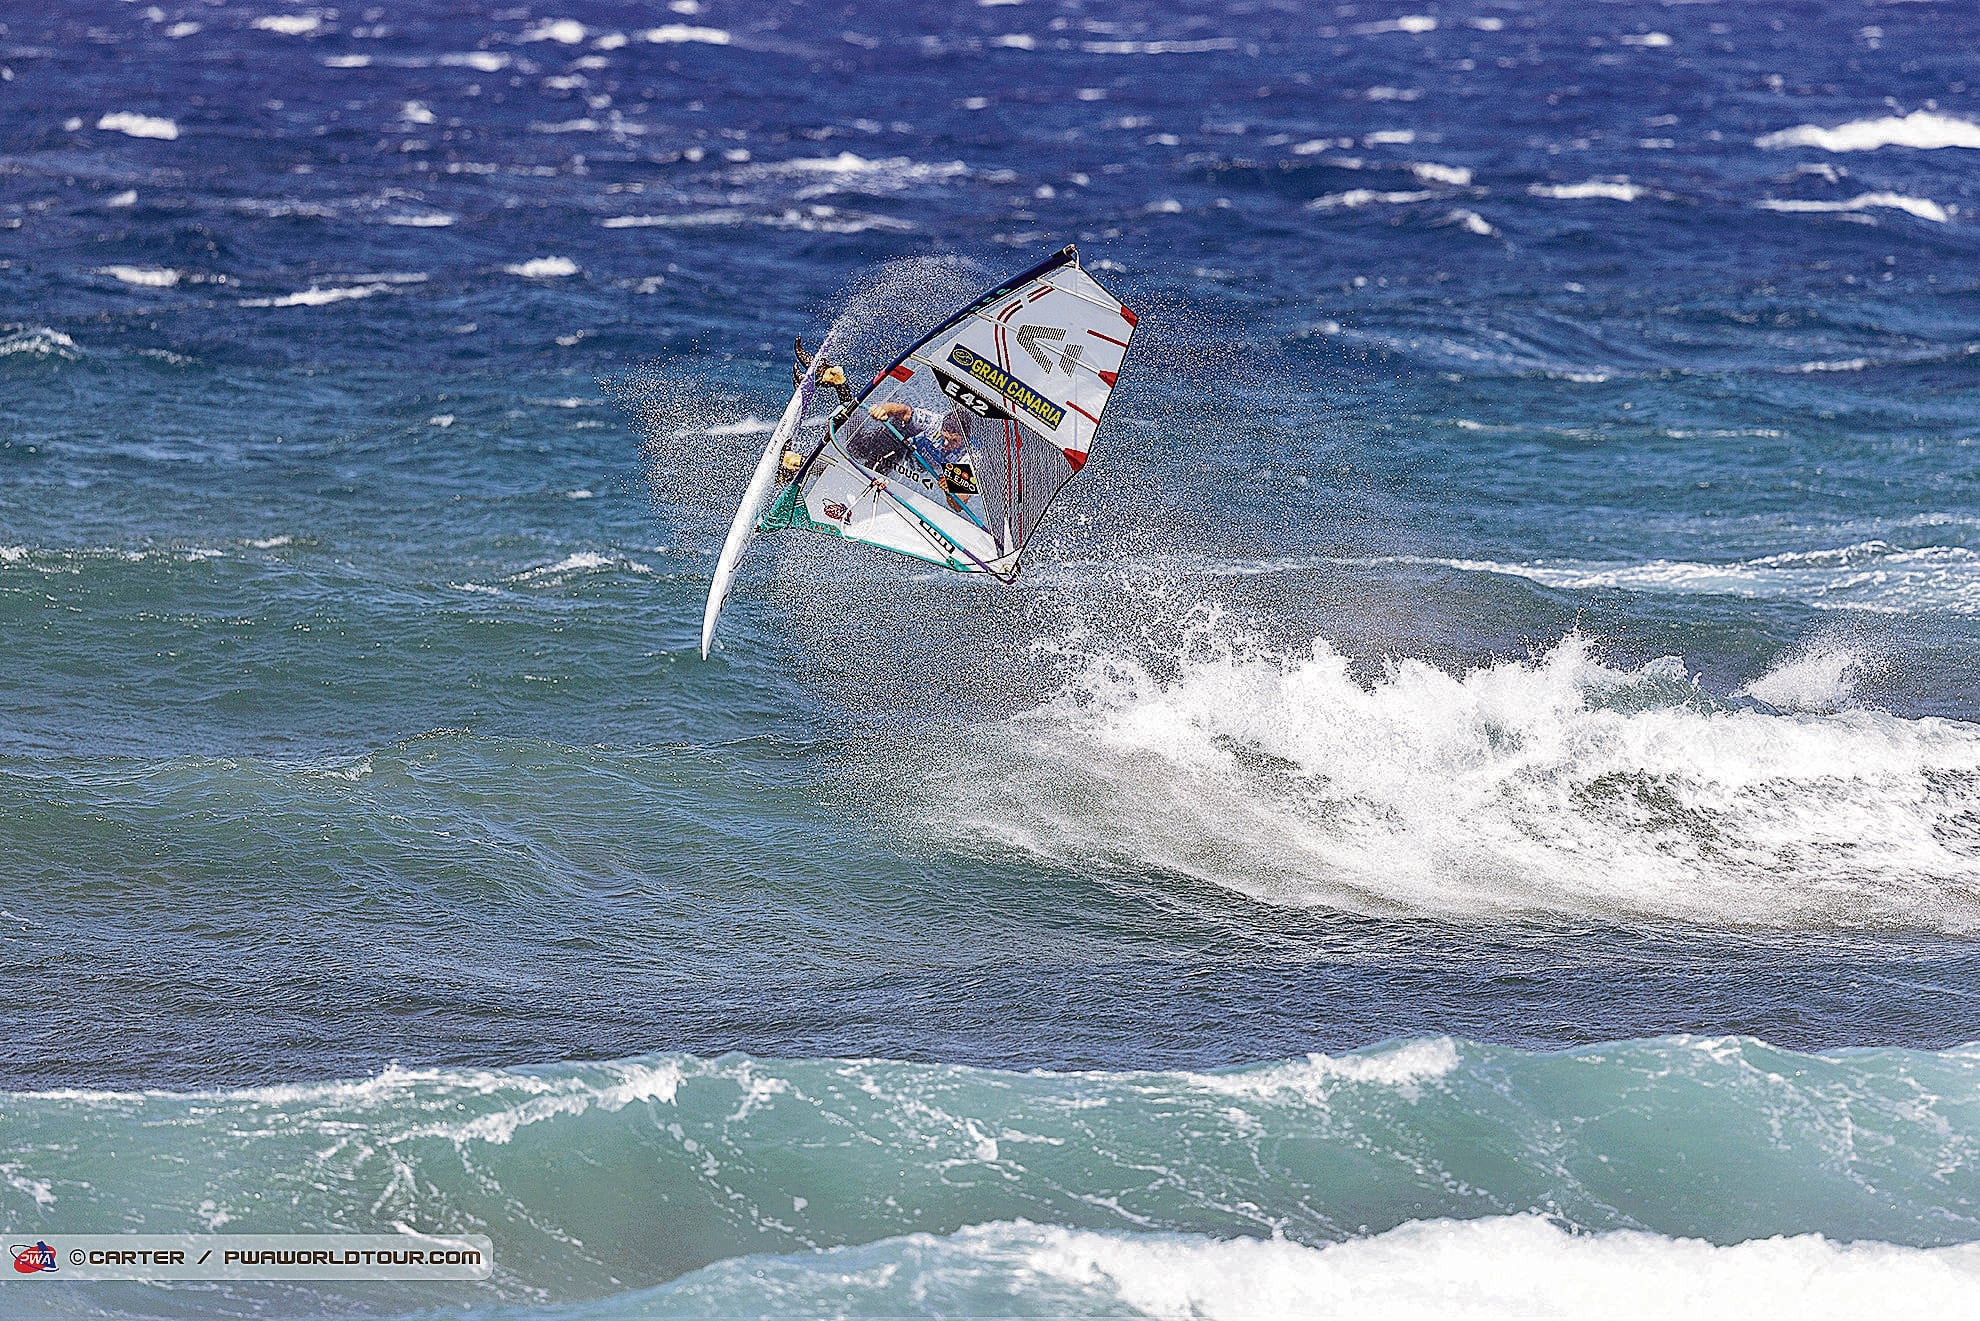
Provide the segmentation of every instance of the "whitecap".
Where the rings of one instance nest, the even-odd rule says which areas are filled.
[[[585,25],[573,19],[545,19],[520,34],[519,40],[526,43],[548,41],[566,45],[575,45],[583,42],[587,34]]]
[[[1410,163],[1407,168],[1422,182],[1462,187],[1471,185],[1474,173],[1469,167],[1449,166],[1431,162]]]
[[[1857,212],[1869,209],[1897,209],[1921,219],[1941,224],[1948,223],[1951,217],[1951,209],[1932,200],[1889,192],[1862,193],[1845,201],[1828,201],[1793,199],[1764,199],[1755,204],[1760,208],[1782,213],[1816,213]]]
[[[380,282],[361,285],[325,287],[313,284],[304,290],[284,296],[240,300],[240,307],[281,308],[301,306],[319,306],[365,298],[391,288],[390,284]]]
[[[498,72],[509,67],[512,62],[512,57],[504,53],[485,51],[444,54],[438,57],[438,63],[443,66],[468,68],[487,73]]]
[[[608,228],[721,226],[744,223],[748,218],[747,213],[733,208],[719,208],[710,210],[669,215],[655,214],[641,214],[607,217],[600,221],[601,227]]]
[[[1356,208],[1373,204],[1407,204],[1428,200],[1438,195],[1432,191],[1382,191],[1367,189],[1352,189],[1342,193],[1323,196],[1308,203],[1309,209],[1330,209],[1336,207]]]
[[[724,29],[702,26],[675,24],[666,24],[642,31],[638,35],[643,41],[653,44],[695,44],[728,45],[732,42],[732,34]]]
[[[180,271],[168,268],[114,265],[96,269],[97,273],[109,276],[121,282],[135,286],[151,288],[169,288],[177,286],[183,277]]]
[[[579,269],[576,263],[568,258],[560,256],[546,256],[532,259],[503,267],[507,273],[526,278],[558,278],[576,275]]]
[[[1593,180],[1567,185],[1535,184],[1528,187],[1529,195],[1564,200],[1578,200],[1597,199],[1630,202],[1644,195],[1645,189],[1624,177],[1606,180]]]
[[[106,113],[100,116],[96,124],[97,130],[120,132],[132,137],[170,141],[179,138],[179,128],[175,121],[169,118],[124,111]]]
[[[323,20],[321,15],[313,13],[295,15],[270,15],[256,18],[251,26],[256,29],[281,35],[302,36],[312,35],[322,30]]]
[[[384,216],[384,223],[395,226],[408,227],[445,227],[453,225],[458,218],[451,214],[435,212],[423,213],[394,213]]]
[[[1922,110],[1903,116],[1890,116],[1849,122],[1830,128],[1806,124],[1764,135],[1755,144],[1763,148],[1810,146],[1834,153],[1868,151],[1890,146],[1930,149],[1955,148],[1980,149],[1980,123]]]

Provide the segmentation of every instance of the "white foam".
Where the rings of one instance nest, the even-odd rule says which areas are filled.
[[[1458,225],[1468,232],[1476,235],[1488,237],[1496,236],[1499,232],[1481,215],[1475,211],[1460,208],[1451,212],[1447,218],[1450,222]]]
[[[1474,173],[1469,167],[1450,166],[1429,162],[1410,163],[1408,167],[1422,182],[1462,187],[1471,185]]]
[[[151,288],[169,288],[178,285],[182,278],[182,272],[168,268],[115,265],[96,269],[97,273],[109,276],[129,285]]]
[[[120,111],[102,114],[95,125],[98,130],[120,132],[132,137],[163,140],[177,140],[179,129],[175,121],[169,118]]]
[[[424,213],[396,213],[385,215],[384,222],[389,225],[405,227],[447,227],[455,223],[457,217],[447,213],[428,212]]]
[[[436,60],[441,66],[464,67],[487,73],[498,72],[509,67],[512,62],[512,57],[502,52],[478,51],[444,54]]]
[[[558,278],[572,276],[578,273],[579,268],[575,262],[568,258],[560,256],[547,256],[509,265],[504,268],[507,273],[526,278]]]
[[[1291,656],[1253,651],[1211,619],[1160,673],[1131,656],[1091,654],[1061,695],[946,752],[928,751],[929,801],[943,803],[943,825],[1068,865],[1188,875],[1271,902],[1380,914],[1403,912],[1472,919],[1542,914],[1676,920],[1738,926],[1980,930],[1972,859],[1980,848],[1980,726],[1855,710],[1824,717],[1726,709],[1707,700],[1674,657],[1629,670],[1603,664],[1582,637],[1569,636],[1540,658],[1453,674],[1416,660],[1392,661],[1375,681],[1358,682],[1347,659],[1322,642]]]
[[[587,30],[583,23],[569,19],[545,19],[520,34],[519,40],[525,43],[547,41],[568,45],[580,44],[585,40]]]
[[[1367,189],[1353,189],[1337,194],[1332,194],[1315,199],[1307,205],[1311,209],[1329,209],[1337,207],[1356,208],[1373,204],[1408,204],[1422,201],[1438,196],[1434,191],[1382,191]]]
[[[1573,1235],[1537,1215],[1412,1222],[1380,1235],[1315,1248],[1283,1239],[1213,1239],[1179,1235],[1110,1233],[1017,1225],[966,1230],[951,1241],[989,1258],[1008,1260],[1020,1280],[1028,1273],[1094,1294],[1095,1309],[1169,1318],[1367,1318],[1371,1321],[1471,1321],[1477,1319],[1681,1318],[1778,1316],[1843,1321],[1879,1316],[1949,1318],[1966,1314],[1980,1289],[1980,1244],[1924,1249],[1871,1242],[1835,1243],[1814,1234],[1722,1245],[1637,1231]]]
[[[257,18],[251,26],[256,29],[281,35],[306,36],[319,32],[323,26],[323,16],[313,13],[293,15],[270,15]]]
[[[1943,224],[1951,219],[1950,209],[1932,200],[1889,192],[1862,193],[1846,201],[1830,201],[1787,199],[1764,199],[1755,204],[1764,209],[1792,213],[1853,212],[1874,208],[1897,209],[1925,220]]]
[[[1658,49],[1671,47],[1674,43],[1671,35],[1658,31],[1637,34],[1623,34],[1617,38],[1619,44],[1647,48]]]
[[[260,308],[282,308],[300,306],[319,306],[365,298],[389,289],[391,285],[382,281],[361,285],[325,287],[313,284],[306,289],[292,294],[277,297],[246,299],[240,300],[240,306]]]
[[[1367,1085],[1394,1089],[1414,1100],[1420,1084],[1450,1075],[1460,1064],[1456,1044],[1448,1037],[1419,1039],[1339,1056],[1314,1053],[1304,1059],[1230,1072],[1179,1075],[1188,1086],[1234,1097],[1268,1100],[1290,1097],[1308,1104],[1322,1104],[1345,1085]]]
[[[1763,149],[1809,146],[1836,153],[1874,150],[1891,145],[1922,149],[1963,148],[1980,150],[1980,123],[1921,110],[1902,116],[1890,116],[1850,122],[1831,128],[1806,124],[1764,135],[1755,141]]]
[[[676,24],[667,24],[648,29],[638,34],[642,40],[654,44],[695,44],[728,45],[732,43],[732,34],[724,29],[703,26]]]
[[[1579,183],[1562,185],[1540,184],[1531,185],[1528,190],[1530,195],[1563,200],[1586,200],[1595,199],[1631,202],[1642,196],[1645,190],[1640,186],[1629,182],[1627,177],[1607,180],[1591,180]]]

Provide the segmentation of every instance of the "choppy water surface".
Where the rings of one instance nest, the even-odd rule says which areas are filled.
[[[1976,1289],[1980,899],[1980,230],[1980,26],[1960,5],[1082,5],[318,5],[252,1],[0,13],[0,935],[0,1221],[13,1231],[451,1229],[495,1238],[497,1279],[444,1290],[62,1286],[31,1295],[52,1315],[421,1314],[467,1304],[492,1318],[742,1314],[1445,1312],[1582,1315],[1684,1278],[1713,1306],[1860,1316],[1898,1287],[1928,1316]],[[787,340],[841,323],[860,367],[976,289],[1070,241],[1143,318],[1103,443],[1008,590],[788,535],[758,545],[710,663],[694,654],[712,554],[787,381]]]

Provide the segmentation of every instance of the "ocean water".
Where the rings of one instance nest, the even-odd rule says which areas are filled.
[[[1980,1284],[1980,19],[1957,3],[959,4],[74,2],[0,7],[0,1217],[8,1232],[485,1232],[498,1268],[484,1285],[8,1285],[7,1316],[596,1318],[723,1315],[1866,1315],[1961,1316]],[[1142,316],[1106,431],[1009,588],[786,532],[754,546],[711,661],[696,655],[701,605],[723,530],[788,383],[788,341],[840,326],[856,374],[957,303],[1066,243]]]

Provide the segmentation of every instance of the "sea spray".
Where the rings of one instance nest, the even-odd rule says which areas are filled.
[[[1980,726],[1854,710],[1824,717],[1731,709],[1702,690],[1675,656],[1625,670],[1605,663],[1590,640],[1573,634],[1532,658],[1454,672],[1399,658],[1369,683],[1324,639],[1303,653],[1273,652],[1211,624],[1162,661],[1105,646],[1090,651],[1057,696],[926,762],[947,816],[978,837],[1060,863],[1192,875],[1273,903],[1325,906],[1359,913],[1507,919],[1540,915],[1689,921],[1733,926],[1976,930],[1980,918]]]

